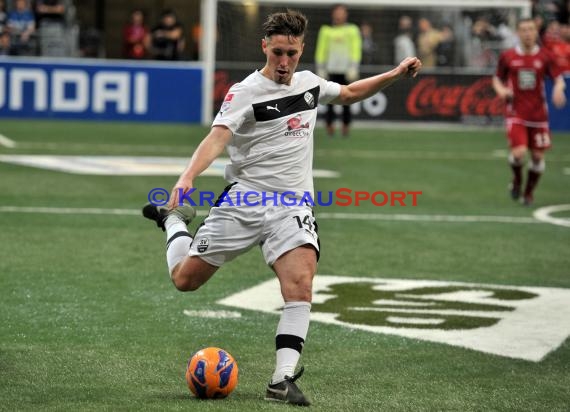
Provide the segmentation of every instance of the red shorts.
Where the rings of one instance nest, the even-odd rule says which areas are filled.
[[[509,142],[511,148],[519,146],[524,146],[533,149],[541,149],[545,150],[551,148],[551,141],[549,129],[548,127],[531,127],[518,123],[509,123],[507,126],[507,135]]]

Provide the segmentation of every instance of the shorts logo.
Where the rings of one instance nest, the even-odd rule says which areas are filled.
[[[426,280],[367,278],[319,275],[314,280],[311,320],[376,333],[387,334],[462,347],[486,353],[536,362],[541,361],[546,355],[560,346],[570,335],[570,289],[539,287],[524,287]],[[251,310],[279,314],[283,305],[278,281],[273,279],[227,297],[217,302],[224,305]]]
[[[310,108],[313,109],[315,106],[315,102],[313,94],[309,92],[306,92],[304,95],[304,99]]]
[[[209,239],[207,238],[202,238],[201,240],[200,238],[197,248],[198,252],[203,253],[208,249],[209,245]]]
[[[309,135],[309,128],[310,126],[308,121],[304,125],[302,122],[302,117],[299,113],[297,115],[287,120],[287,131],[284,136],[295,137],[304,137]]]

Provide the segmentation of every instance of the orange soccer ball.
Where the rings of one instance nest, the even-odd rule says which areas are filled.
[[[215,347],[207,347],[195,353],[189,360],[186,372],[186,378],[189,388],[196,397],[206,399],[223,398],[229,395],[236,387],[238,380],[238,367],[234,358],[225,350]]]

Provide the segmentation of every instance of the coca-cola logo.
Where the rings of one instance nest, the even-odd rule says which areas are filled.
[[[481,116],[501,116],[504,111],[504,104],[494,91],[492,87],[491,77],[483,77],[476,80],[471,84],[462,85],[439,84],[436,77],[427,77],[420,80],[409,93],[406,104],[409,114],[415,117],[438,115],[442,117]]]

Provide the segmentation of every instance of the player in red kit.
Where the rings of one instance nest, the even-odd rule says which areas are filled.
[[[517,33],[520,41],[519,45],[502,53],[500,57],[496,73],[493,79],[493,87],[498,96],[506,101],[506,111],[505,115],[508,139],[510,146],[509,162],[513,172],[513,178],[510,188],[511,197],[517,201],[521,195],[523,163],[526,152],[530,149],[530,157],[526,184],[523,194],[523,204],[531,205],[533,201],[533,192],[545,168],[544,151],[551,146],[546,99],[544,88],[544,81],[547,76],[554,80],[552,95],[552,102],[558,108],[563,107],[566,103],[564,78],[552,55],[545,49],[538,46],[538,32],[535,22],[531,19],[523,19],[517,23]]]

